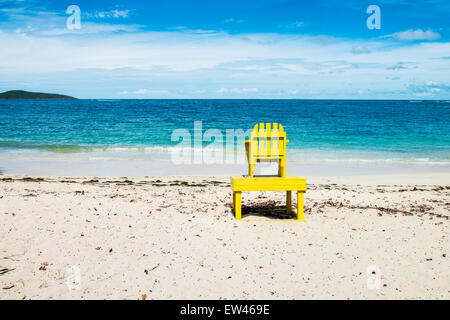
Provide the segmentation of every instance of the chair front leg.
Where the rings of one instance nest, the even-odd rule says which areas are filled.
[[[235,194],[235,216],[236,220],[241,220],[241,191],[236,191]]]
[[[297,191],[297,220],[305,222],[307,221],[304,218],[304,196],[303,192],[299,191]]]

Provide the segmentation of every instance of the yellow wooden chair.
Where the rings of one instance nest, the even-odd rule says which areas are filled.
[[[243,191],[286,191],[286,207],[288,215],[292,213],[292,191],[297,191],[297,219],[283,219],[286,220],[297,220],[306,222],[303,215],[303,200],[306,189],[306,179],[291,175],[286,175],[286,143],[290,141],[286,137],[286,133],[281,124],[261,123],[259,125],[255,125],[249,140],[245,141],[246,152],[248,163],[248,176],[231,176],[231,186],[233,194],[233,209],[237,220],[241,220],[241,195]],[[257,162],[274,162],[278,162],[278,174],[275,176],[254,176],[254,168]]]

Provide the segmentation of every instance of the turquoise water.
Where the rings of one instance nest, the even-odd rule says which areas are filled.
[[[0,102],[0,157],[48,157],[58,157],[157,159],[177,144],[171,141],[171,135],[174,129],[185,128],[193,132],[194,121],[202,121],[203,131],[214,127],[225,134],[225,129],[249,129],[259,122],[277,122],[282,123],[289,137],[289,160],[294,161],[367,161],[439,163],[450,163],[450,102],[445,101],[295,100],[116,100],[112,101],[98,100],[6,100]]]

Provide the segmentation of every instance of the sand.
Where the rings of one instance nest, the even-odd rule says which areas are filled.
[[[228,176],[184,176],[129,178],[59,177],[30,177],[15,175],[0,175],[0,299],[356,299],[450,299],[449,230],[450,202],[450,173],[439,174],[371,176],[315,177],[308,180],[308,190],[305,197],[305,223],[279,220],[277,214],[284,204],[284,193],[243,193],[244,219],[273,219],[269,221],[236,221],[231,212],[231,195]]]

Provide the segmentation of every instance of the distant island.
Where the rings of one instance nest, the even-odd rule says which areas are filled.
[[[20,90],[12,90],[10,91],[5,91],[7,92],[0,93],[0,99],[78,99],[73,97],[65,95],[55,94],[45,93],[35,92],[31,92]]]

